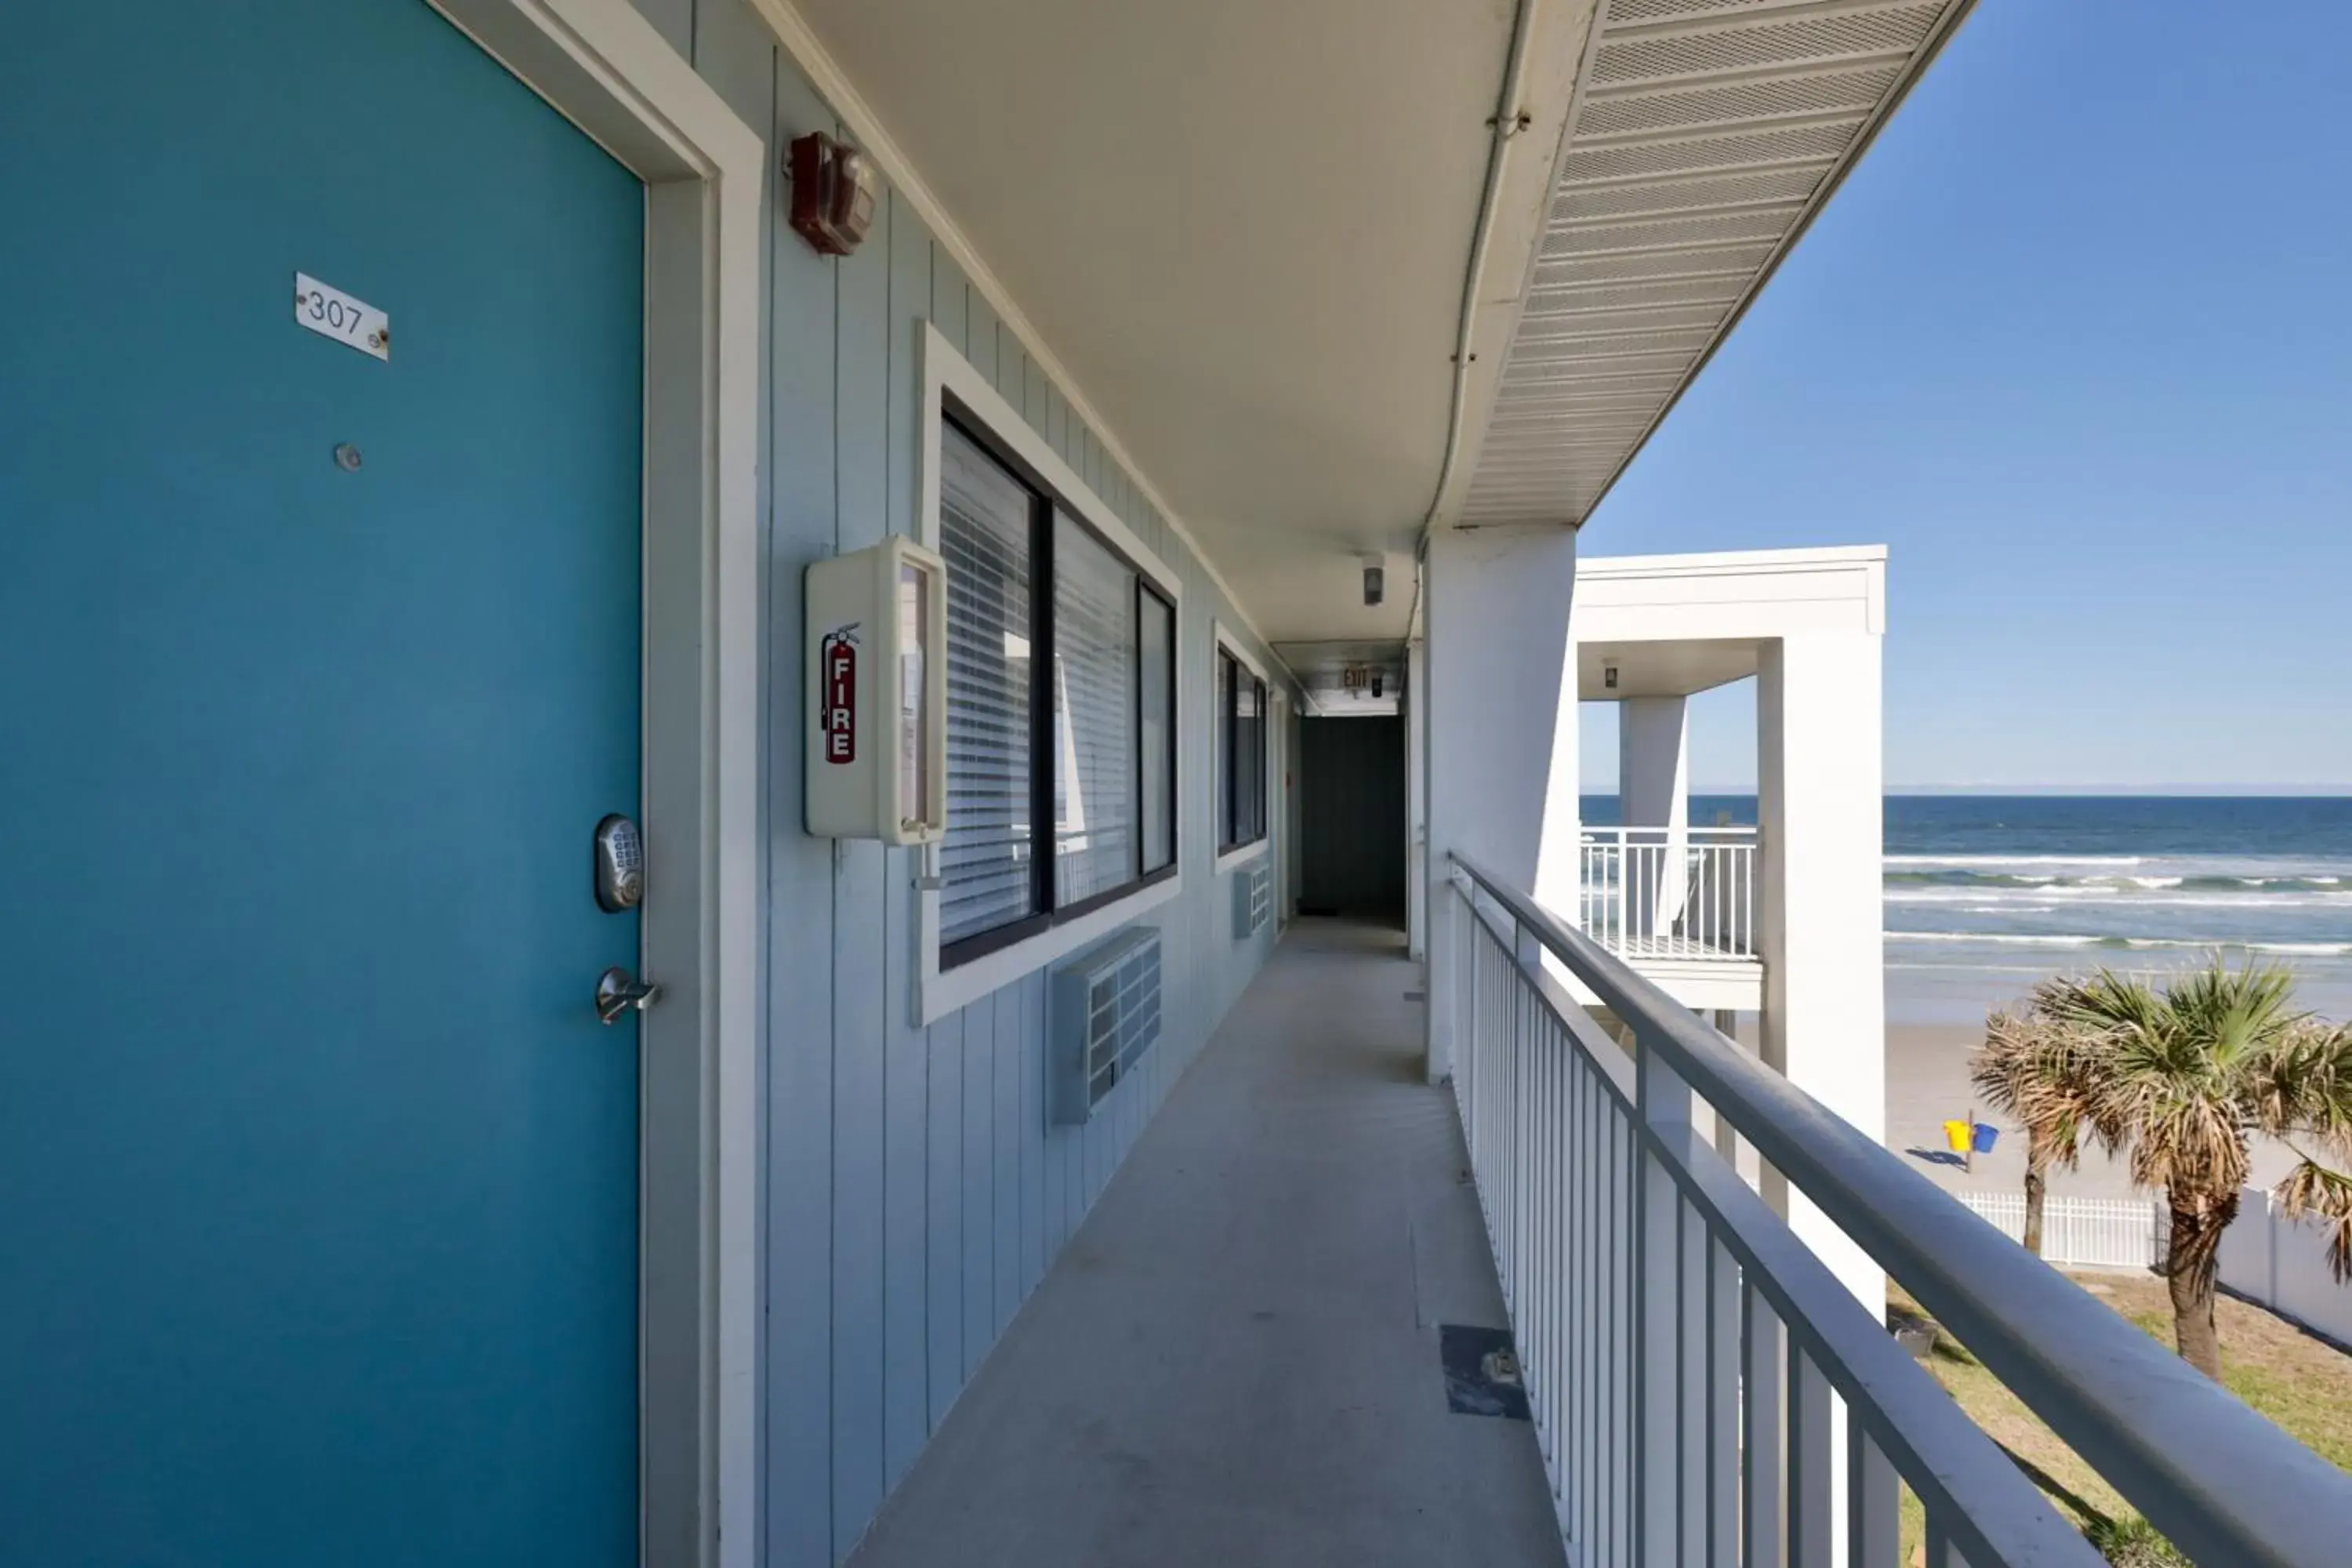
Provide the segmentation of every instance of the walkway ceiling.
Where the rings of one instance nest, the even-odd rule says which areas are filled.
[[[1453,348],[1514,20],[1513,0],[1186,0],[1186,4],[1108,5],[1093,0],[792,0],[792,5],[1142,475],[1196,538],[1267,637],[1403,637],[1412,607],[1411,553],[1440,477],[1453,391]],[[1386,603],[1364,606],[1358,552],[1390,555]],[[1551,134],[1566,124],[1565,82]]]
[[[1400,639],[1364,641],[1276,641],[1273,651],[1297,677],[1307,697],[1308,716],[1342,717],[1383,715],[1397,712],[1407,677],[1406,648]]]
[[[1276,643],[1400,642],[1413,610],[1412,559],[1428,517],[1469,525],[1579,523],[1707,355],[1939,41],[1967,0],[1192,0],[1183,5],[1107,5],[1082,0],[751,0],[826,56],[827,88],[853,136],[882,146],[888,173],[987,271],[974,285],[1026,321],[1108,439],[1196,540],[1258,629]],[[1474,305],[1455,461],[1447,465],[1465,294]],[[1511,134],[1496,139],[1515,27],[1526,28]],[[1360,555],[1388,563],[1386,602],[1363,605]]]
[[[1610,0],[1580,85],[1552,203],[1457,521],[1466,526],[1581,522],[1709,356],[1966,10],[1969,0]]]
[[[1760,643],[1748,639],[1686,639],[1625,643],[1578,642],[1579,697],[1584,701],[1614,701],[1644,697],[1687,696],[1757,675],[1760,658]]]

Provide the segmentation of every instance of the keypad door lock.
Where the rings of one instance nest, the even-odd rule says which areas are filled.
[[[594,883],[596,901],[605,912],[624,912],[636,908],[643,900],[645,883],[644,850],[641,831],[632,818],[621,814],[611,814],[600,820],[594,832]]]

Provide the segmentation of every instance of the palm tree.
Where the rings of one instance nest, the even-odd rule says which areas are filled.
[[[2082,1134],[2093,1130],[2091,1067],[2097,1056],[2095,1036],[2051,1019],[2032,1001],[2021,1014],[1996,1012],[1987,1017],[1986,1038],[1971,1058],[1971,1078],[1979,1093],[2022,1127],[2026,1139],[2025,1206],[2022,1241],[2028,1251],[2041,1255],[2048,1174],[2053,1164],[2077,1169]]]
[[[2295,1140],[2311,1142],[2337,1167],[2352,1164],[2352,1026],[2323,1025],[2292,1009],[2293,975],[2282,967],[2254,963],[2231,970],[2217,953],[2206,966],[2177,976],[2161,989],[2104,970],[2089,979],[2057,979],[2036,988],[2035,1007],[2044,1017],[2074,1033],[2090,1056],[2091,1118],[2104,1142],[2130,1150],[2130,1172],[2137,1185],[2163,1190],[2170,1214],[2167,1271],[2179,1353],[2218,1381],[2221,1367],[2213,1309],[2219,1246],[2248,1174],[2250,1134],[2284,1141],[2299,1163],[2273,1194],[2286,1214],[2315,1215],[2333,1224],[2329,1259],[2339,1281],[2352,1278],[2352,1179],[2305,1150]]]

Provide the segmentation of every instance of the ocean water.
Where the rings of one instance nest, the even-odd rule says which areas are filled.
[[[1885,813],[1885,975],[1890,1022],[1979,1023],[1987,1008],[2015,1000],[2040,978],[2099,968],[2157,975],[2220,951],[2233,963],[2253,958],[2286,965],[2297,974],[2299,1005],[2332,1018],[2352,1018],[2352,797],[1990,796],[1889,795]],[[1750,795],[1693,797],[1693,823],[1756,821]],[[1588,822],[1614,820],[1614,797],[1588,800]]]

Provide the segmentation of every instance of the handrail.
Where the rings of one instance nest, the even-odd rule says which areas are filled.
[[[1457,852],[1452,863],[1517,921],[1521,931],[1572,971],[1666,1068],[1703,1099],[1833,1224],[1887,1270],[1983,1364],[2181,1550],[2201,1563],[2298,1568],[2344,1561],[2352,1537],[2352,1479],[2030,1255],[1842,1118],[1727,1040],[1601,946]]]
[[[1765,1306],[1759,1317],[1708,1282],[1707,1312],[1735,1311],[1741,1325],[1717,1324],[1724,1342],[1706,1362],[1717,1410],[1712,1423],[1685,1408],[1665,1415],[1680,1460],[1668,1490],[1681,1493],[1685,1476],[1706,1470],[1713,1480],[1725,1456],[1703,1458],[1734,1410],[1743,1422],[1739,1513],[1750,1561],[1818,1563],[1829,1548],[1820,1511],[1830,1507],[1822,1464],[1836,1468],[1828,1433],[1812,1429],[1808,1453],[1791,1453],[1801,1421],[1780,1384],[1784,1348],[1792,1388],[1800,1364],[1819,1373],[1847,1405],[1856,1435],[1888,1458],[1925,1507],[1931,1568],[2093,1568],[2100,1557],[1930,1375],[1905,1352],[1826,1264],[1682,1117],[1656,1056],[1639,1065],[1617,1051],[1544,965],[1539,946],[1521,939],[1521,927],[1475,900],[1468,877],[1455,873],[1468,910],[1575,1051],[1624,1125],[1705,1221],[1709,1240],[1735,1260],[1744,1289]],[[1634,1310],[1679,1335],[1695,1282],[1685,1275],[1674,1289],[1646,1294]],[[1579,1498],[1567,1524],[1586,1562],[1608,1560],[1608,1544],[1575,1540],[1575,1527],[1592,1528],[1591,1499]],[[1874,1500],[1864,1488],[1847,1501],[1889,1524],[1894,1493],[1882,1479]],[[1505,1276],[1515,1331],[1544,1338],[1541,1305],[1521,1324],[1515,1275]],[[1679,1542],[1642,1537],[1635,1560],[1680,1562]],[[1482,1184],[1495,1173],[1485,1166],[1472,1116],[1464,1127]],[[1522,1361],[1532,1395],[1553,1369]],[[1710,1561],[1729,1521],[1720,1516],[1707,1528]],[[1857,1561],[1892,1561],[1892,1545],[1876,1553],[1856,1545]],[[1685,1236],[1659,1211],[1654,1220],[1679,1246]],[[1641,1452],[1643,1436],[1619,1439]]]

